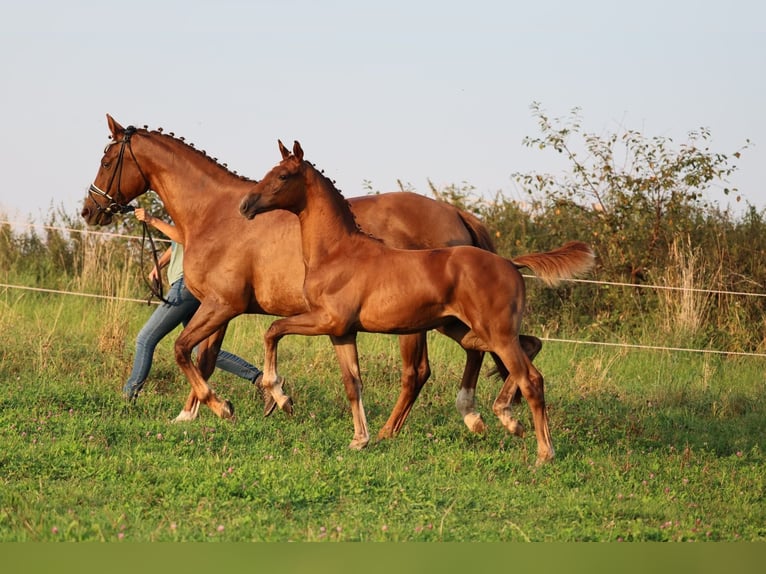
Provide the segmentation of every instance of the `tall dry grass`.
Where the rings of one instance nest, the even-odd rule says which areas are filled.
[[[670,262],[661,278],[661,284],[676,288],[659,291],[658,325],[662,333],[684,341],[698,340],[702,337],[715,309],[715,299],[710,290],[720,289],[721,279],[721,269],[712,269],[709,265],[709,259],[702,257],[698,250],[693,247],[688,239],[676,239],[672,244],[669,255]]]
[[[103,239],[97,236],[86,236],[82,246],[82,262],[81,273],[76,279],[78,289],[88,292],[98,293],[107,297],[98,336],[98,349],[103,353],[119,355],[125,351],[127,338],[131,335],[129,328],[131,314],[135,309],[136,303],[126,300],[136,297],[136,290],[144,270],[140,269],[129,249],[121,242]]]

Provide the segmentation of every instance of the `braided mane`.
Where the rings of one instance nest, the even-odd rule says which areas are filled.
[[[257,181],[229,169],[226,163],[222,163],[216,158],[208,155],[206,151],[198,149],[191,143],[187,143],[183,137],[178,137],[172,132],[165,133],[161,127],[151,131],[145,124],[141,130],[147,135],[156,136],[169,139],[180,144],[206,160],[215,164],[215,165],[224,169],[230,174],[244,181],[257,183]]]
[[[382,242],[382,240],[364,229],[360,226],[348,200],[338,188],[335,181],[326,176],[323,170],[317,168],[315,164],[309,161],[306,161],[314,170],[319,177],[323,179],[332,191],[347,207],[352,220],[355,227],[358,232],[374,240]]]

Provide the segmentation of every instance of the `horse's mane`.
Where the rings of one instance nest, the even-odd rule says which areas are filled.
[[[147,136],[157,136],[163,139],[169,140],[178,144],[207,161],[225,170],[231,175],[236,177],[244,181],[257,183],[257,181],[229,169],[226,163],[221,163],[218,159],[207,154],[205,150],[197,149],[192,143],[187,143],[183,137],[177,136],[172,132],[164,133],[163,128],[159,128],[151,130],[145,124],[141,129],[137,130]]]
[[[357,232],[382,243],[384,241],[360,227],[355,214],[348,200],[337,187],[336,182],[325,175],[323,170],[318,169],[313,162],[307,162],[330,190],[348,208],[347,210]]]

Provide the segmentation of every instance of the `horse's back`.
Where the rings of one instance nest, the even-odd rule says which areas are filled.
[[[465,221],[461,218],[459,210],[452,205],[411,192],[393,192],[384,194],[363,196],[350,198],[349,202],[358,224],[362,230],[382,240],[389,246],[404,249],[428,249],[447,246],[476,244],[475,238]]]
[[[305,271],[300,240],[300,227],[296,215],[282,210],[276,210],[258,215],[253,222],[245,219],[229,221],[229,229],[225,230],[228,240],[210,242],[203,238],[201,252],[194,246],[187,250],[185,259],[188,270],[188,284],[195,287],[194,294],[201,298],[213,293],[224,294],[245,307],[244,312],[288,316],[304,311],[303,284]],[[349,202],[358,224],[366,232],[384,241],[386,245],[401,249],[431,249],[449,246],[480,244],[457,208],[447,203],[411,192],[393,192],[382,194],[350,198]]]

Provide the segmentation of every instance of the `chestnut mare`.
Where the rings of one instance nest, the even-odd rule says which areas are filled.
[[[229,321],[243,312],[287,316],[307,311],[302,291],[304,276],[298,220],[293,214],[284,211],[262,216],[253,224],[238,215],[239,201],[255,182],[232,173],[213,158],[168,134],[131,127],[124,128],[107,114],[112,139],[106,149],[81,213],[89,225],[106,225],[130,201],[152,188],[158,195],[185,239],[184,271],[186,284],[202,304],[175,343],[175,358],[193,388],[177,420],[191,420],[197,417],[200,402],[208,405],[219,417],[232,417],[233,407],[229,401],[220,400],[207,384]],[[408,248],[468,244],[494,251],[489,234],[477,218],[450,205],[415,194],[398,192],[351,199],[351,206],[364,227],[396,247]],[[389,418],[379,434],[380,438],[392,436],[402,428],[411,408],[430,373],[424,332],[399,337],[403,363],[401,392]],[[469,351],[462,385],[476,385],[483,354]],[[534,337],[524,337],[524,345],[531,358],[540,350],[542,343]],[[191,360],[192,349],[200,342],[197,366]]]
[[[586,244],[574,241],[548,253],[529,254],[510,260],[472,246],[410,251],[392,248],[362,232],[343,196],[326,177],[303,159],[303,151],[296,141],[291,152],[278,142],[283,159],[241,200],[240,213],[258,223],[257,214],[283,208],[298,214],[306,272],[304,290],[309,310],[294,316],[274,321],[265,334],[264,388],[270,389],[278,405],[289,400],[282,390],[277,368],[277,342],[286,334],[331,335],[338,355],[354,366],[354,382],[346,387],[354,422],[353,448],[361,448],[369,442],[356,349],[356,332],[409,333],[440,327],[466,349],[495,352],[506,368],[507,376],[492,409],[502,423],[513,435],[524,432],[510,414],[511,401],[517,384],[532,410],[537,442],[537,463],[543,463],[554,457],[545,404],[543,377],[532,364],[519,342],[519,331],[525,304],[525,285],[518,269],[526,266],[549,284],[590,271],[595,255]],[[479,420],[473,389],[460,388],[456,403],[467,423]]]

